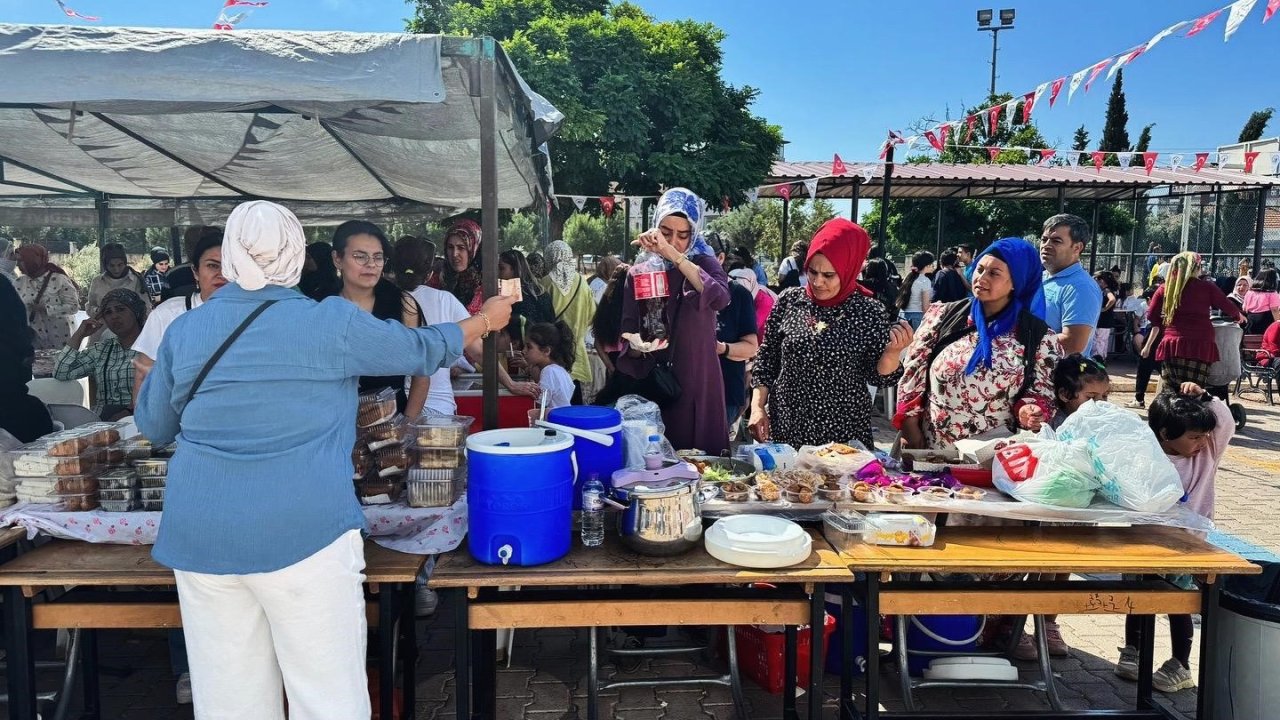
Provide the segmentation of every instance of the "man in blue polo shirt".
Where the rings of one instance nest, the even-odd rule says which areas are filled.
[[[1094,331],[1098,321],[1102,305],[1102,293],[1097,283],[1080,264],[1080,257],[1090,238],[1090,227],[1081,217],[1068,214],[1057,214],[1044,221],[1040,245],[1042,263],[1045,271],[1043,288],[1046,304],[1046,322],[1058,335],[1064,354],[1083,353],[1092,345]]]

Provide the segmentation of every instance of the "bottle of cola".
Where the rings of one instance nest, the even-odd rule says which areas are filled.
[[[667,270],[662,258],[653,252],[644,251],[628,271],[631,276],[635,299],[641,311],[640,336],[646,343],[668,338],[668,330],[665,317],[665,308],[669,294]]]

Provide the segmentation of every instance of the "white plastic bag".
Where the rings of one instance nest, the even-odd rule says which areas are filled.
[[[1099,491],[1106,500],[1122,507],[1144,512],[1164,512],[1176,505],[1184,494],[1180,477],[1152,431],[1140,417],[1111,403],[1090,401],[1084,404],[1057,429],[1058,440],[1086,442],[1094,461],[1094,469],[1100,484]]]
[[[993,464],[993,482],[998,489],[1021,501],[1061,507],[1082,508],[1090,506],[1099,482],[1093,475],[1094,463],[1085,442],[1035,441],[1015,442],[997,452]]]
[[[622,427],[624,454],[624,466],[629,469],[645,469],[644,453],[650,433],[660,435],[664,457],[673,462],[678,459],[673,446],[665,437],[665,426],[662,419],[661,411],[657,404],[638,395],[627,395],[620,398],[614,405],[622,417]]]

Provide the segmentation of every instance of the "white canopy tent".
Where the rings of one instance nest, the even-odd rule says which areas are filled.
[[[564,117],[525,84],[494,40],[430,35],[0,25],[0,224],[132,227],[219,223],[243,199],[272,199],[293,208],[306,223],[336,223],[352,217],[379,219],[437,216],[465,208],[530,206],[551,192],[545,143]],[[492,194],[485,194],[483,161],[487,137],[493,142]]]

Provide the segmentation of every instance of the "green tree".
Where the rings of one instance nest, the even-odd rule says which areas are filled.
[[[518,212],[513,214],[509,221],[503,226],[500,247],[502,251],[517,249],[527,254],[539,246],[539,236],[536,217],[530,213]]]
[[[1076,151],[1086,151],[1089,140],[1089,133],[1083,124],[1074,132],[1072,149]]]
[[[572,215],[564,223],[563,238],[578,256],[615,254],[623,258],[633,257],[634,252],[627,242],[625,222],[616,212],[610,219],[599,215],[579,212]]]
[[[1151,130],[1156,125],[1153,123],[1144,126],[1141,132],[1137,143],[1134,148],[1135,152],[1139,153],[1148,152],[1152,138]]]
[[[758,185],[768,173],[782,142],[781,130],[750,112],[758,90],[728,85],[721,77],[723,32],[712,24],[683,20],[658,22],[633,3],[604,0],[414,0],[415,14],[408,24],[409,31],[491,35],[499,40],[526,81],[565,114],[564,126],[552,143],[552,166],[559,191],[588,195],[601,193],[611,181],[618,181],[632,194],[655,194],[660,185],[688,187],[714,203],[723,196],[740,197],[743,189]]]
[[[1128,115],[1126,107],[1126,98],[1123,88],[1123,68],[1117,74],[1108,101],[1101,139],[1098,149],[1110,153],[1129,150],[1131,146],[1127,129]],[[1108,154],[1104,162],[1109,165],[1118,166],[1119,162],[1115,155]]]
[[[708,229],[720,233],[730,246],[744,245],[758,257],[772,259],[781,257],[788,248],[782,248],[782,213],[783,203],[779,200],[760,200],[754,203],[745,204],[711,222]],[[809,241],[822,224],[836,216],[835,208],[827,199],[812,200],[792,200],[788,209],[787,238],[789,244],[799,240]]]
[[[1242,129],[1237,142],[1249,142],[1261,139],[1266,129],[1266,127],[1274,113],[1274,108],[1269,107],[1252,113]]]

